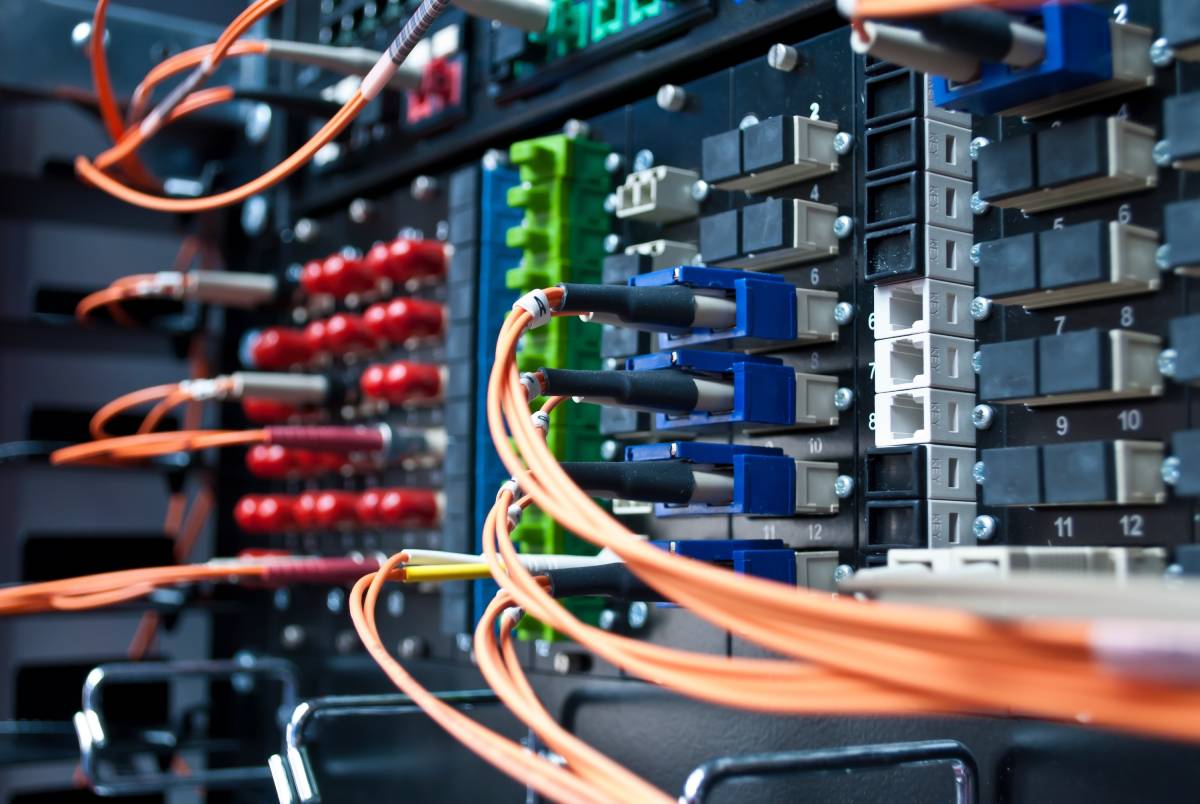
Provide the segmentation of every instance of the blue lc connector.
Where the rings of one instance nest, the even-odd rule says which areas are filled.
[[[713,515],[737,514],[759,516],[793,516],[796,512],[796,462],[778,448],[692,442],[671,442],[628,446],[625,457],[628,462],[675,461],[694,467],[699,476],[732,475],[732,488],[725,487],[719,501],[678,504],[655,503],[655,511],[658,516]],[[695,498],[699,501],[704,495],[696,493]]]
[[[753,346],[755,341],[789,341],[797,339],[797,308],[796,287],[776,275],[728,269],[681,266],[630,277],[628,284],[633,287],[657,287],[680,286],[691,288],[701,293],[734,300],[736,307],[736,316],[729,326],[720,328],[693,327],[688,329],[663,331],[660,343],[666,348],[711,343],[720,341],[739,340],[738,346]],[[741,339],[750,339],[750,343],[740,343]]]
[[[796,423],[797,398],[795,370],[787,366],[779,358],[699,350],[677,349],[669,352],[662,352],[629,358],[626,363],[626,370],[637,372],[666,371],[680,372],[698,379],[727,383],[730,387],[729,405],[723,409],[693,410],[689,412],[656,413],[657,429],[673,429],[735,424],[749,424],[791,426]]]
[[[726,564],[739,574],[769,579],[792,585],[797,583],[796,552],[781,539],[748,539],[744,540],[693,540],[653,541],[654,545],[675,554],[706,562]]]

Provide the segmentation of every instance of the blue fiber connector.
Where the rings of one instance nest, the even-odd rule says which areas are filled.
[[[794,460],[786,455],[782,449],[743,445],[694,442],[671,442],[628,446],[625,459],[632,462],[678,460],[697,465],[697,469],[714,468],[733,472],[734,482],[733,500],[727,506],[699,503],[680,505],[655,504],[655,512],[658,517],[737,514],[757,516],[791,516],[795,514],[795,496],[796,468]]]
[[[1039,23],[1046,36],[1045,57],[1040,63],[1028,68],[1017,68],[1001,63],[984,63],[979,78],[966,84],[954,84],[941,76],[933,79],[934,102],[939,106],[983,116],[995,114],[1041,99],[1113,79],[1113,55],[1109,13],[1103,8],[1091,5],[1051,3],[1028,13],[1031,24]]]
[[[780,539],[750,539],[746,540],[696,540],[656,541],[651,544],[673,553],[698,560],[717,563],[728,563],[739,574],[769,579],[792,585],[796,585],[796,552]]]
[[[758,340],[789,341],[797,338],[797,305],[795,287],[778,276],[731,269],[680,266],[630,277],[629,286],[642,287],[681,285],[700,290],[721,291],[735,300],[737,307],[736,325],[730,329],[715,330],[704,328],[664,332],[659,336],[662,348],[669,348],[746,338]]]
[[[657,413],[655,418],[658,429],[692,428],[745,423],[786,426],[795,424],[796,404],[796,384],[795,371],[776,358],[736,353],[682,349],[627,358],[626,369],[633,371],[677,370],[705,378],[731,382],[734,388],[733,410],[712,412],[698,411],[682,414]]]

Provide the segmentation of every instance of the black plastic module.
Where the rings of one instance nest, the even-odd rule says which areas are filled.
[[[1038,263],[1040,271],[1040,286],[1043,290],[1104,281],[1109,278],[1111,259],[1108,224],[1102,221],[1092,221],[1086,223],[1059,228],[1053,228],[1039,233]]]
[[[980,150],[976,164],[977,191],[984,200],[994,201],[1031,192],[1039,187],[1038,157],[1035,148],[1035,141],[1033,135],[1020,135],[989,144]]]
[[[983,344],[979,347],[980,363],[978,394],[981,400],[994,401],[1029,398],[1038,395],[1038,353],[1037,342],[1034,338],[1016,341]]]
[[[982,488],[983,505],[1000,506],[1036,505],[1044,501],[1041,460],[1041,448],[1036,446],[1023,446],[982,450],[979,455],[984,466],[984,482]]]
[[[1115,501],[1115,463],[1112,442],[1102,441],[1084,442],[1046,445],[1042,448],[1043,466],[1044,500],[1047,504],[1088,504]]]
[[[1110,346],[1107,332],[1097,329],[1040,337],[1038,341],[1038,390],[1040,395],[1049,395],[1096,391],[1110,387]]]
[[[999,298],[1035,290],[1039,287],[1038,269],[1039,261],[1038,250],[1039,236],[1032,232],[981,243],[976,274],[976,286],[979,295],[988,298]]]

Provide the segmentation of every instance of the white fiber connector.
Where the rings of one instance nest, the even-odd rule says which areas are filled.
[[[969,338],[974,337],[974,321],[969,314],[969,307],[973,294],[971,287],[933,279],[921,279],[908,282],[878,285],[874,289],[875,338],[880,339],[927,333]]]

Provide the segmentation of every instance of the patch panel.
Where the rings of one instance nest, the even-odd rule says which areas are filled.
[[[1112,441],[1081,442],[989,449],[980,451],[983,466],[982,501],[986,506],[1158,505],[1166,501],[1165,487],[1159,472],[1164,456],[1163,445],[1159,442],[1119,439]]]
[[[839,130],[836,122],[797,116],[778,116],[706,138],[702,142],[702,174],[704,181],[719,189],[761,193],[834,173],[838,170],[838,153],[835,141]]]
[[[768,270],[828,259],[837,256],[839,248],[833,225],[838,215],[838,207],[804,200],[772,199],[701,219],[699,241],[701,256],[706,264],[755,270]]]

